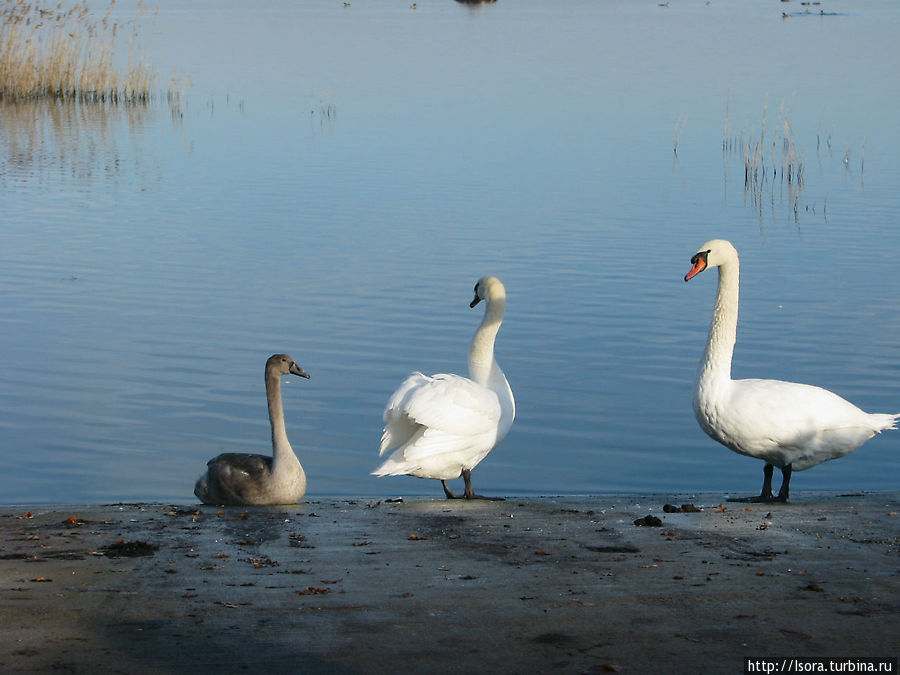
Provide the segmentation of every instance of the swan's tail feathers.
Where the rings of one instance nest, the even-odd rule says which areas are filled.
[[[393,440],[393,435],[388,427],[385,427],[381,439],[379,452],[379,456],[383,455],[386,451],[393,447],[396,447],[396,444]]]
[[[420,467],[417,464],[411,463],[395,456],[391,456],[377,468],[371,474],[379,477],[390,476],[407,475]]]
[[[418,372],[413,372],[392,395],[383,413],[384,427],[379,450],[379,456],[392,449],[398,448],[408,442],[420,427],[410,416],[407,409],[409,397],[413,395],[418,388],[427,383],[431,379]]]
[[[390,441],[396,440],[396,434],[392,440],[389,427],[384,430],[382,441],[382,454],[388,447],[395,448],[382,464],[371,473],[377,476],[385,476],[406,475],[421,468],[419,462],[408,456],[409,448],[415,446],[416,441],[421,440],[425,432],[424,428],[418,427],[402,445],[398,447]]]
[[[872,415],[876,420],[876,432],[897,429],[897,424],[900,419],[900,414],[874,414]]]
[[[867,418],[865,427],[869,429],[874,435],[884,431],[897,429],[900,421],[900,414],[867,413]]]
[[[388,418],[381,439],[379,453],[379,457],[389,450],[395,449],[409,442],[413,437],[422,427],[414,422],[404,413],[401,411]]]

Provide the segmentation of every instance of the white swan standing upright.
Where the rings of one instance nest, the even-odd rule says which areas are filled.
[[[282,402],[280,378],[284,375],[291,374],[309,379],[309,374],[297,365],[291,357],[285,354],[276,354],[268,358],[265,369],[265,381],[272,436],[273,456],[266,456],[257,454],[227,453],[221,454],[209,461],[206,470],[197,480],[194,493],[204,504],[221,505],[277,505],[294,504],[302,498],[306,490],[306,478],[305,473],[287,438]]]
[[[447,498],[483,498],[473,492],[470,472],[507,435],[515,415],[515,401],[510,387],[494,356],[495,339],[504,316],[506,301],[505,287],[496,277],[485,276],[476,283],[472,308],[484,299],[486,306],[484,317],[471,342],[468,360],[470,378],[452,374],[425,375],[419,372],[411,374],[392,395],[384,412],[384,426],[379,455],[392,451],[389,457],[372,473],[378,476],[405,475],[441,480]],[[466,483],[463,495],[455,495],[445,482],[461,475]]]
[[[766,461],[763,486],[760,496],[748,499],[755,502],[785,501],[789,498],[790,474],[848,454],[881,431],[896,428],[895,424],[900,415],[867,413],[830,391],[814,386],[775,380],[755,379],[733,380],[731,376],[732,357],[736,336],[739,298],[739,260],[737,251],[729,241],[712,240],[702,245],[691,259],[692,268],[685,277],[686,282],[707,268],[719,267],[718,289],[705,352],[698,368],[693,389],[693,407],[698,424],[710,437],[736,452]],[[772,495],[772,477],[774,467],[781,468],[783,478],[778,497]]]

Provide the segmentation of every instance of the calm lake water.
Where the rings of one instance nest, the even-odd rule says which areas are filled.
[[[309,496],[442,494],[437,481],[374,477],[383,409],[391,392],[410,371],[465,372],[467,347],[484,310],[467,308],[476,278],[496,274],[507,286],[508,307],[496,351],[517,398],[517,418],[508,438],[472,474],[478,492],[504,495],[714,491],[751,494],[760,488],[762,462],[736,455],[704,436],[692,416],[690,389],[707,331],[716,284],[715,273],[684,283],[690,257],[707,238],[728,237],[742,254],[742,297],[734,377],[772,377],[826,386],[872,412],[900,412],[900,88],[900,6],[891,0],[825,0],[808,15],[799,1],[673,0],[664,8],[652,0],[505,0],[479,6],[450,0],[332,0],[256,3],[162,1],[158,13],[140,12],[144,48],[164,87],[172,73],[184,83],[184,100],[173,108],[162,99],[141,107],[70,106],[38,102],[0,105],[0,504],[158,500],[191,503],[193,483],[209,457],[228,451],[270,452],[262,368],[270,353],[287,351],[313,376],[284,382],[288,434],[309,476]],[[898,489],[900,431],[877,437],[846,458],[794,476],[795,491]],[[745,184],[743,148],[762,139],[765,179]],[[116,3],[123,21],[139,15],[135,3]],[[803,168],[787,182],[785,161]]]

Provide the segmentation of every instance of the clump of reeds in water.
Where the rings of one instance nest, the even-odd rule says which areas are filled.
[[[740,152],[743,163],[745,183],[748,186],[765,183],[771,178],[773,182],[779,178],[789,184],[800,185],[803,180],[803,162],[801,153],[795,139],[794,130],[789,118],[782,107],[778,126],[770,138],[767,134],[767,113],[768,103],[764,107],[762,122],[758,136],[746,134],[743,129],[738,136],[730,135],[730,122],[726,120],[722,146],[724,152],[731,154]]]
[[[64,11],[62,2],[49,9],[38,0],[0,0],[0,100],[23,100],[45,98],[80,101],[119,102],[149,101],[155,78],[154,72],[137,57],[138,22],[133,23],[126,59],[116,59],[116,48],[120,42],[120,25],[111,18],[115,0],[111,0],[109,7],[102,19],[93,15],[84,0]],[[139,1],[138,10],[145,9]]]
[[[755,205],[761,206],[766,185],[770,187],[773,198],[776,184],[787,185],[789,192],[788,196],[796,211],[798,197],[803,188],[804,174],[803,158],[796,140],[793,127],[783,104],[779,116],[779,121],[773,133],[769,134],[767,128],[767,118],[768,102],[765,103],[759,134],[749,133],[742,129],[739,135],[734,135],[731,131],[727,112],[722,144],[723,152],[729,155],[739,154],[743,164],[745,194],[749,196]]]

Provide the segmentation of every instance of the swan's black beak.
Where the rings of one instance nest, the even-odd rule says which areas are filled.
[[[474,308],[481,300],[481,299],[476,292],[474,299],[471,302],[469,306],[471,307],[469,308]]]
[[[304,370],[295,363],[293,363],[290,368],[290,373],[304,378],[309,379],[310,375]]]
[[[684,277],[685,283],[708,267],[708,263],[707,259],[709,251],[703,251],[696,254],[691,258],[692,268]]]

